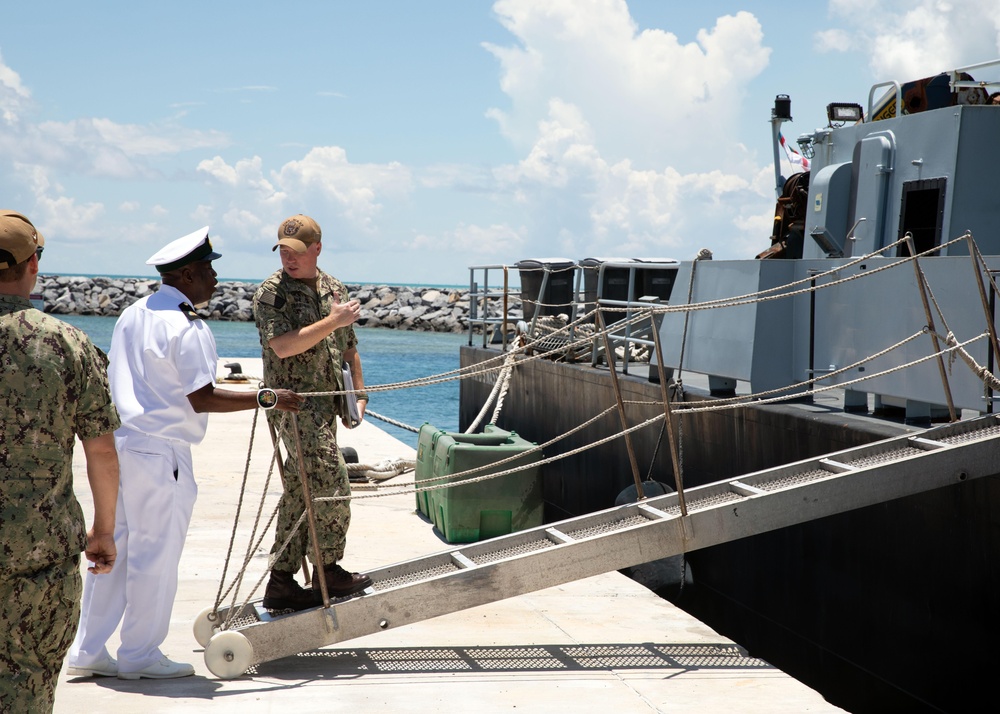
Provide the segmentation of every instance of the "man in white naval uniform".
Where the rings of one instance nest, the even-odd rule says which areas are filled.
[[[215,388],[218,358],[213,333],[192,306],[209,301],[218,283],[211,262],[221,256],[213,251],[206,227],[166,245],[146,262],[156,267],[163,283],[158,291],[126,308],[118,319],[112,337],[109,372],[112,397],[123,423],[114,435],[121,470],[114,540],[119,554],[113,574],[85,578],[80,625],[68,658],[69,676],[117,676],[123,679],[167,679],[194,674],[192,665],[171,661],[159,648],[166,637],[178,581],[178,567],[197,492],[190,448],[204,439],[209,412],[226,412],[273,405],[282,410],[297,411],[304,398],[288,390],[234,391]],[[109,653],[105,644],[121,622],[121,638],[117,662]]]

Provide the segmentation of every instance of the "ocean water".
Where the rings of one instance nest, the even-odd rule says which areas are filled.
[[[467,334],[419,332],[357,327],[358,336],[366,387],[393,384],[452,371],[459,368],[459,346],[467,341]],[[379,414],[416,428],[427,422],[447,431],[458,431],[459,384],[456,379],[439,384],[374,393],[369,407]],[[209,321],[216,339],[219,357],[236,361],[242,358],[259,358],[261,353],[257,330],[253,322]],[[108,352],[116,317],[61,315],[59,318],[84,330],[96,345]],[[416,448],[417,433],[369,417],[370,422],[406,444]]]

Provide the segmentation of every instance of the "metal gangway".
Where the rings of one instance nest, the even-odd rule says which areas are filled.
[[[1000,416],[988,415],[878,442],[710,484],[652,498],[488,540],[462,546],[370,571],[374,583],[363,594],[305,611],[272,617],[257,601],[242,606],[231,617],[228,608],[203,613],[195,623],[195,636],[204,647],[207,668],[219,678],[236,678],[255,665],[446,614],[616,570],[927,491],[1000,473]],[[227,629],[217,630],[217,624],[229,620]]]

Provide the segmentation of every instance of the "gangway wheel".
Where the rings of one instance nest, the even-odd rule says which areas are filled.
[[[201,611],[196,617],[193,623],[193,633],[196,640],[201,647],[206,648],[212,638],[219,630],[221,623],[221,619],[218,613],[214,607],[210,606]]]
[[[253,657],[253,648],[249,640],[242,634],[236,631],[224,631],[214,635],[209,642],[205,650],[204,657],[206,665],[213,674],[221,679],[231,679],[241,676],[252,665]]]

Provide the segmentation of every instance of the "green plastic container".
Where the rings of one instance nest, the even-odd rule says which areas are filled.
[[[433,465],[434,447],[439,437],[447,432],[435,427],[428,423],[424,423],[418,433],[417,453],[414,473],[415,485],[419,488],[421,482],[433,478]],[[416,506],[420,513],[429,518],[431,517],[431,510],[429,506],[429,497],[434,492],[421,492],[416,493]]]
[[[523,470],[500,477],[428,492],[426,506],[435,525],[448,543],[469,543],[543,525],[543,504],[540,468],[536,462],[542,458],[539,452],[527,454],[535,445],[510,432],[488,425],[482,434],[463,434],[441,433],[434,444],[433,477],[449,476],[482,466],[486,466],[519,454],[523,456],[508,463],[455,479],[449,478],[434,482],[439,484],[479,477],[523,465]]]
[[[413,482],[419,489],[421,481],[425,481],[434,475],[434,444],[443,431],[425,422],[417,433],[417,462],[413,468]],[[417,510],[429,518],[431,513],[427,508],[427,491],[417,491]]]
[[[441,436],[448,435],[465,443],[482,444],[500,443],[506,435],[498,440],[497,436],[486,433],[469,434],[457,433],[450,433],[437,428],[429,423],[424,423],[418,432],[417,454],[415,468],[415,485],[420,486],[422,481],[430,481],[427,485],[437,485],[444,481],[431,481],[436,475],[434,471],[434,452],[436,444]],[[416,492],[416,508],[424,515],[433,520],[433,514],[435,507],[435,498],[442,489],[428,491]],[[496,428],[492,425],[487,425],[484,430],[488,432]]]

